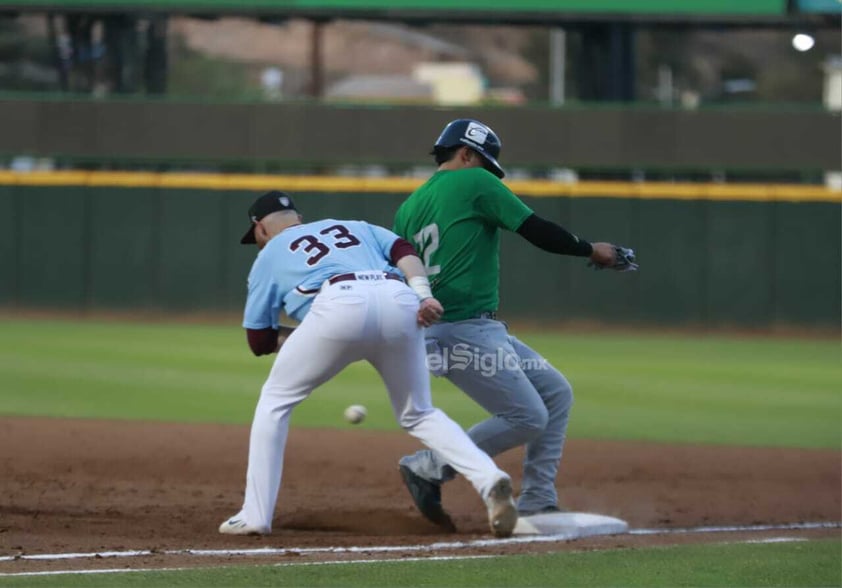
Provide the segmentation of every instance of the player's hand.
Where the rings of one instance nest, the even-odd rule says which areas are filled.
[[[611,267],[616,261],[616,252],[613,244],[602,242],[596,242],[592,244],[593,251],[589,260],[599,267]]]
[[[442,306],[438,300],[431,297],[421,301],[417,316],[417,320],[419,325],[426,327],[430,326],[439,320],[443,314],[444,311]]]

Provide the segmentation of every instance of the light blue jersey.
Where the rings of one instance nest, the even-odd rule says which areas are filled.
[[[386,229],[361,221],[327,219],[287,228],[270,240],[256,257],[248,278],[248,294],[245,308],[243,326],[250,329],[278,328],[280,311],[300,322],[307,313],[318,290],[328,278],[341,274],[370,270],[398,272],[390,264],[390,250],[399,236]]]

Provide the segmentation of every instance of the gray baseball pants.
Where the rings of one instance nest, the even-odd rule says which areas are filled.
[[[509,335],[505,323],[489,319],[473,319],[449,323],[439,323],[427,329],[428,366],[434,375],[444,376],[493,416],[469,428],[468,434],[477,446],[491,456],[521,445],[526,445],[522,484],[517,506],[521,514],[559,505],[555,483],[566,435],[569,415],[573,402],[572,388],[564,376],[536,352],[513,336]],[[456,475],[439,454],[429,450],[422,450],[412,455],[402,458],[400,463],[409,467],[418,475],[430,481],[446,482]]]

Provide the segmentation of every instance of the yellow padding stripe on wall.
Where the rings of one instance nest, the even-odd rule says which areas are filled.
[[[324,176],[223,174],[80,171],[24,172],[0,171],[0,185],[39,186],[86,186],[103,187],[265,191],[271,189],[280,189],[294,193],[313,192],[409,194],[424,181],[414,178],[371,178]],[[517,195],[539,197],[592,197],[689,200],[826,202],[842,203],[842,192],[822,186],[791,184],[740,184],[585,181],[574,183],[562,183],[534,180],[522,181],[514,180],[506,183]]]

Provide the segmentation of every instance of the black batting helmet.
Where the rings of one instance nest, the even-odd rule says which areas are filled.
[[[479,121],[472,119],[456,119],[447,124],[434,144],[434,148],[450,148],[460,146],[467,146],[481,155],[486,163],[485,168],[499,178],[503,178],[506,174],[497,161],[501,148],[501,141],[491,128]]]

